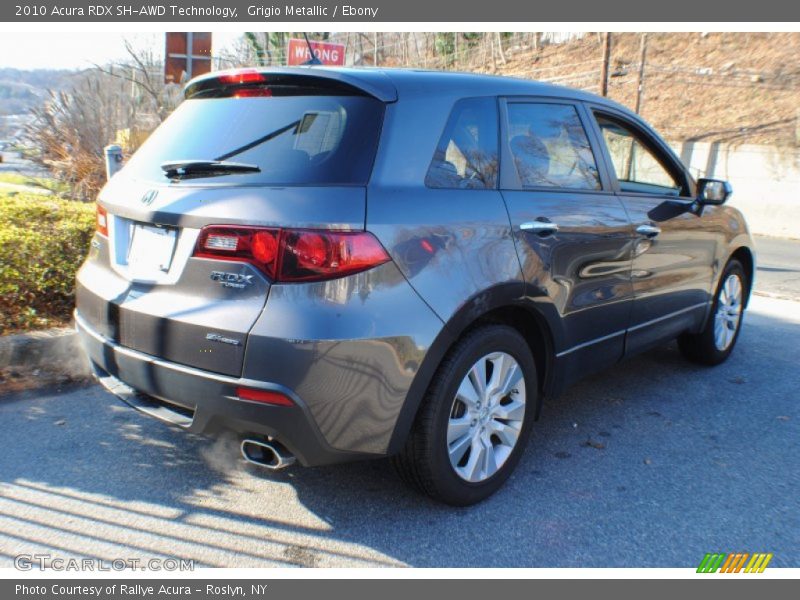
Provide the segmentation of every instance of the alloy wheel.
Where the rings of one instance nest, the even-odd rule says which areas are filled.
[[[479,483],[493,476],[508,459],[516,445],[522,428],[526,406],[525,379],[519,363],[508,353],[496,352],[484,356],[474,364],[463,379],[456,393],[450,412],[447,430],[447,449],[452,467],[461,478],[472,483]]]
[[[716,348],[720,351],[725,351],[733,341],[740,324],[743,306],[742,301],[742,285],[740,276],[733,272],[726,279],[721,287],[717,303],[714,325],[714,339]]]

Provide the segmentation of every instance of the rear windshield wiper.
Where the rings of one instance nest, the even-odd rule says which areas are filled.
[[[256,165],[218,160],[182,160],[180,161],[171,161],[165,162],[160,165],[166,176],[175,179],[186,179],[196,177],[205,177],[220,176],[228,174],[245,173],[256,173],[262,170]]]
[[[246,144],[230,151],[216,158],[217,161],[225,161],[228,159],[243,153],[253,148],[268,142],[293,129],[297,132],[296,129],[300,125],[302,120],[297,120],[273,131]]]

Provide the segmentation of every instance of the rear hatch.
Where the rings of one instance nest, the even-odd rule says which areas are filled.
[[[212,240],[224,250],[215,255],[199,251],[198,240],[208,243],[208,226],[329,229],[358,231],[364,229],[366,185],[375,156],[383,114],[383,102],[342,81],[283,73],[275,76],[251,71],[209,77],[187,87],[187,98],[101,191],[98,203],[105,216],[107,233],[96,236],[94,249],[78,276],[77,312],[93,329],[123,346],[178,363],[233,376],[241,375],[247,334],[264,309],[271,282],[270,273],[225,254],[226,237],[218,236]]]

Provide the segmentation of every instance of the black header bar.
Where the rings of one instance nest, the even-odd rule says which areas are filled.
[[[269,22],[328,22],[391,23],[404,22],[473,23],[617,22],[700,22],[717,24],[751,22],[756,30],[758,22],[800,22],[800,3],[783,0],[761,0],[757,2],[737,0],[672,0],[668,2],[635,0],[572,0],[568,2],[505,0],[355,0],[344,2],[326,0],[281,2],[250,0],[170,0],[158,2],[105,2],[101,0],[4,0],[0,5],[0,21],[24,23],[65,22]]]

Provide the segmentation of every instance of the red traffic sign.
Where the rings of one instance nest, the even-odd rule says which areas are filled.
[[[291,38],[288,43],[287,61],[288,65],[301,65],[310,61],[312,57],[311,52],[312,50],[315,57],[324,65],[336,65],[343,66],[345,63],[345,44],[314,41],[310,41],[310,48],[305,39],[301,39]]]

